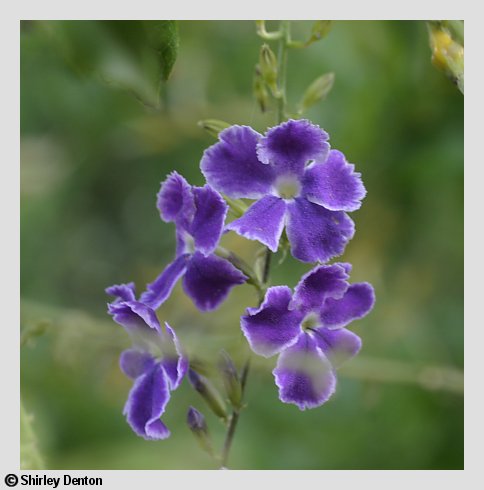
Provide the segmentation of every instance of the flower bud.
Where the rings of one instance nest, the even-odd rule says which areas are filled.
[[[275,96],[278,92],[277,85],[277,61],[276,57],[274,53],[266,43],[261,46],[259,61],[259,65],[262,78]]]
[[[332,22],[331,20],[319,20],[314,23],[312,27],[310,39],[307,41],[306,46],[307,46],[327,36],[330,30]]]
[[[230,127],[230,124],[220,120],[214,119],[205,119],[207,120],[202,120],[197,123],[197,125],[205,130],[210,134],[216,138],[217,138],[220,132],[226,128]]]
[[[220,355],[219,366],[223,381],[226,393],[233,407],[237,409],[241,408],[242,396],[242,389],[239,376],[234,364],[227,352],[221,351]]]
[[[332,88],[334,81],[334,73],[327,73],[316,79],[306,90],[303,96],[302,100],[300,104],[300,111],[303,112],[320,101],[324,100]]]
[[[196,409],[190,405],[187,415],[187,424],[189,428],[192,432],[198,441],[200,445],[205,451],[211,455],[213,455],[213,448],[207,425],[205,419],[204,415]]]
[[[217,390],[209,380],[192,369],[189,369],[188,376],[189,381],[195,390],[203,397],[207,404],[216,415],[225,420],[227,416],[225,404],[221,396]]]
[[[267,111],[269,103],[269,95],[267,90],[266,85],[261,75],[260,68],[257,64],[255,71],[253,82],[253,92],[261,110],[263,113]]]
[[[196,409],[190,405],[187,415],[187,423],[191,431],[198,433],[202,432],[207,434],[208,430],[204,415]]]

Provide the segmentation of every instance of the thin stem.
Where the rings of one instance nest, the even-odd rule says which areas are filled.
[[[283,33],[279,31],[269,32],[266,29],[265,25],[265,21],[256,21],[257,34],[263,39],[266,40],[270,41],[275,40],[280,40],[283,35]]]
[[[227,464],[228,459],[233,440],[237,426],[242,408],[244,407],[243,402],[240,408],[233,408],[232,414],[230,420],[225,439],[221,459],[221,468],[225,468]],[[265,286],[269,278],[272,253],[267,247],[266,251],[263,272],[263,285],[264,289],[258,287],[259,295],[259,305],[262,304],[264,297]],[[242,402],[244,397],[250,366],[251,357],[249,353],[241,375],[241,381]]]
[[[286,83],[287,61],[287,53],[290,42],[290,21],[281,21],[280,24],[279,31],[283,34],[279,41],[278,58],[278,89],[279,93],[277,99],[278,99],[277,110],[277,123],[279,124],[285,120],[286,116]]]
[[[216,248],[215,254],[227,260],[233,264],[237,268],[245,274],[248,278],[247,283],[253,285],[257,290],[259,294],[262,294],[263,286],[258,279],[252,267],[240,257],[233,252],[220,246]]]
[[[223,450],[221,458],[221,468],[226,468],[230,451],[235,433],[238,422],[240,416],[241,408],[234,408],[231,417],[228,429],[225,438]],[[242,399],[244,395],[247,379],[250,367],[250,355],[247,359],[242,372],[241,381]]]
[[[280,21],[279,32],[281,35],[279,39],[278,62],[278,74],[277,85],[278,89],[277,100],[277,124],[283,122],[286,118],[286,82],[287,60],[287,52],[291,42],[290,37],[290,21]],[[231,448],[243,405],[239,408],[233,407],[232,413],[228,427],[224,443],[221,459],[221,468],[226,468],[230,451]],[[259,305],[262,304],[270,273],[271,260],[272,254],[268,247],[265,252],[262,277],[262,284],[257,284],[259,295]],[[244,366],[241,376],[242,401],[244,396],[248,376],[250,367],[250,354]]]
[[[271,261],[272,254],[269,248],[266,248],[264,265],[262,279],[262,284],[265,286],[267,283],[269,278]]]

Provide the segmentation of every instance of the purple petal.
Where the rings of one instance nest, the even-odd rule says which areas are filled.
[[[121,370],[129,377],[135,379],[146,372],[151,370],[155,364],[155,360],[149,353],[133,349],[128,349],[121,353],[119,362]]]
[[[292,295],[290,288],[286,286],[277,286],[268,288],[264,301],[259,308],[247,308],[247,315],[241,317],[241,328],[251,347],[254,352],[265,357],[269,357],[279,352],[294,343],[301,331],[300,323],[302,319],[303,314],[297,310],[290,310],[289,305]]]
[[[311,123],[307,120],[288,120],[288,121],[269,129],[258,145],[257,152],[260,161],[266,164],[271,164],[278,175],[291,174],[302,175],[305,164],[310,160],[324,160],[329,150],[328,138],[328,134],[318,126]]]
[[[304,262],[325,262],[334,257],[342,254],[347,243],[353,237],[355,229],[353,221],[344,212],[327,210],[321,206],[312,203],[303,198],[297,198],[288,204],[288,213],[286,231],[291,247],[291,252],[294,257]]]
[[[183,286],[186,293],[201,311],[208,311],[217,308],[225,299],[233,287],[237,285],[242,284],[246,281],[247,277],[226,260],[214,255],[205,256],[199,252],[195,252],[188,264],[187,270],[183,280]]]
[[[304,311],[320,310],[327,297],[339,298],[345,293],[349,286],[347,280],[349,277],[346,271],[345,264],[337,264],[319,266],[313,269],[303,276],[296,287],[291,306],[297,307]]]
[[[157,332],[161,332],[161,326],[154,310],[145,304],[139,301],[133,301],[125,303],[131,308],[132,312],[139,316],[145,323],[149,327]]]
[[[163,357],[161,364],[165,371],[170,382],[171,390],[175,390],[180,384],[188,369],[188,359],[185,354],[173,329],[165,321],[165,326],[169,336],[169,342],[164,342],[163,347]]]
[[[135,301],[113,303],[108,305],[108,311],[113,317],[114,321],[123,326],[133,339],[137,339],[144,345],[143,338],[150,338],[158,332],[160,332],[160,324],[153,310],[142,303]]]
[[[340,299],[327,299],[320,313],[323,326],[334,329],[343,327],[355,320],[363,317],[373,308],[375,300],[375,296],[373,288],[369,283],[355,283],[350,286],[344,296]]]
[[[151,308],[156,309],[168,298],[177,281],[185,272],[190,256],[189,254],[183,254],[178,257],[170,264],[164,270],[153,282],[147,285],[146,291],[141,294],[140,301],[144,303]]]
[[[221,236],[226,215],[228,210],[228,206],[223,199],[217,192],[207,185],[201,188],[197,187],[193,187],[193,192],[195,203],[195,214],[189,230],[195,241],[195,248],[206,255],[214,251],[217,246]]]
[[[361,174],[354,171],[354,165],[347,163],[343,154],[336,150],[331,150],[326,162],[314,164],[306,170],[303,179],[303,193],[309,201],[321,205],[330,210],[337,211],[353,211],[360,208],[362,200],[367,193],[361,179]]]
[[[279,397],[282,402],[295,404],[302,410],[319,406],[328,400],[335,390],[336,378],[330,362],[318,347],[314,339],[306,333],[302,333],[294,345],[286,349],[280,354],[276,367],[273,371],[276,384],[279,389]]]
[[[157,206],[159,210],[161,218],[166,222],[175,222],[187,229],[195,211],[192,190],[191,186],[187,182],[181,175],[174,170],[161,185],[160,191],[157,196]]]
[[[115,285],[109,287],[104,290],[108,294],[116,297],[115,302],[124,301],[132,301],[136,299],[135,294],[135,286],[133,282],[132,283]]]
[[[248,126],[232,126],[219,133],[219,142],[205,150],[200,166],[203,174],[210,185],[217,190],[233,198],[244,198],[257,199],[269,193],[274,179],[273,170],[269,167],[262,164],[257,158],[256,147],[261,135]]]
[[[252,205],[241,218],[235,220],[226,226],[226,229],[234,231],[240,235],[252,240],[257,240],[274,252],[278,249],[279,242],[284,226],[284,218],[286,209],[286,205],[285,201],[277,197],[271,196],[266,196]]]
[[[344,328],[337,329],[335,330],[322,327],[313,330],[314,336],[318,346],[324,353],[334,367],[337,367],[347,360],[355,356],[361,348],[362,343],[360,337],[351,331]]]
[[[164,371],[159,364],[155,364],[153,368],[141,376],[137,378],[129,394],[128,399],[123,412],[126,416],[129,424],[135,433],[145,439],[150,440],[166,439],[170,434],[170,432],[160,419],[170,398],[167,379]]]

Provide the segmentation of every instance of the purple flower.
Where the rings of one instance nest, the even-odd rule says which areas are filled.
[[[361,340],[357,335],[345,328],[351,321],[362,318],[372,309],[375,300],[372,286],[367,283],[357,283],[350,285],[347,281],[351,268],[350,264],[339,263],[331,265],[318,266],[303,276],[293,293],[287,285],[268,288],[264,301],[259,308],[247,308],[247,315],[241,317],[241,327],[251,347],[257,354],[267,357],[279,354],[277,365],[273,372],[281,401],[295,404],[302,410],[319,406],[328,400],[334,391],[336,383],[335,368],[344,361],[357,354],[361,346]]]
[[[244,283],[247,277],[226,260],[217,256],[213,253],[217,247],[221,236],[228,207],[220,195],[209,186],[199,187],[191,186],[178,172],[174,172],[162,183],[158,198],[157,205],[163,221],[176,223],[177,252],[175,260],[165,268],[155,281],[148,285],[146,291],[140,296],[140,301],[154,309],[158,308],[168,297],[179,278],[183,276],[183,289],[201,311],[214,310],[222,303],[234,286]]]
[[[107,293],[116,297],[114,301],[108,304],[108,311],[116,322],[124,327],[132,339],[133,347],[122,352],[120,359],[120,366],[123,372],[134,381],[123,411],[128,423],[136,434],[148,440],[164,439],[170,436],[170,431],[160,419],[170,398],[170,393],[179,386],[188,368],[188,361],[183,353],[176,335],[167,322],[164,329],[160,324],[155,312],[135,298],[134,283],[111,286],[106,289]]]
[[[274,252],[278,249],[279,240],[285,225],[293,257],[305,262],[325,262],[343,252],[347,242],[354,236],[354,223],[345,212],[358,209],[366,192],[359,173],[354,172],[354,165],[347,163],[343,154],[336,150],[330,150],[327,132],[306,120],[290,120],[268,130],[264,136],[247,126],[232,126],[219,133],[220,141],[206,150],[201,162],[201,169],[208,183],[215,189],[233,198],[257,199],[242,217],[230,223],[226,228],[253,240],[257,240]]]

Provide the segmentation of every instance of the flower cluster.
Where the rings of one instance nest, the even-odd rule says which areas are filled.
[[[280,355],[273,373],[281,401],[294,404],[302,410],[319,406],[329,399],[336,386],[335,369],[345,360],[355,355],[361,347],[361,339],[346,328],[352,321],[363,317],[373,308],[374,292],[370,283],[348,283],[351,265],[346,263],[324,264],[342,253],[355,231],[354,223],[346,213],[359,208],[366,193],[360,175],[339,151],[330,149],[327,132],[306,120],[291,120],[269,129],[263,136],[248,126],[231,126],[220,133],[218,142],[205,151],[200,166],[208,184],[202,187],[192,186],[175,171],[162,183],[157,202],[161,220],[175,224],[177,245],[174,259],[136,300],[133,284],[116,285],[105,290],[116,299],[108,305],[108,311],[116,322],[123,326],[132,338],[133,347],[121,353],[120,364],[123,372],[135,380],[123,412],[135,433],[147,439],[164,439],[170,434],[160,418],[173,391],[179,386],[188,369],[189,362],[172,328],[167,324],[162,328],[155,312],[168,298],[180,277],[184,291],[201,311],[214,310],[226,299],[232,288],[249,280],[247,272],[243,273],[220,251],[219,242],[223,232],[232,231],[251,240],[256,240],[273,252],[278,250],[282,234],[285,229],[292,256],[300,261],[318,264],[301,278],[294,291],[283,285],[268,288],[259,307],[247,309],[240,321],[242,331],[254,352],[265,357]],[[254,201],[242,216],[226,225],[226,216],[229,208],[223,195],[233,199],[248,199]]]

